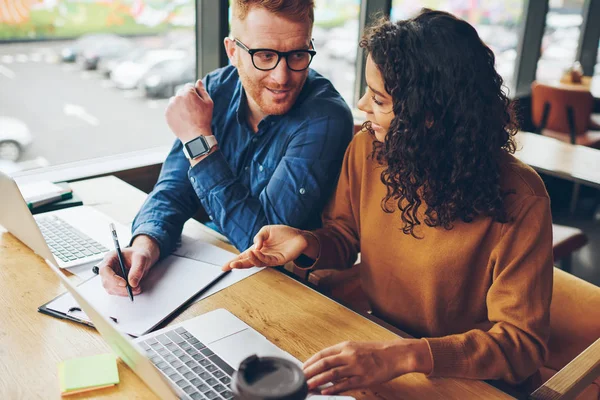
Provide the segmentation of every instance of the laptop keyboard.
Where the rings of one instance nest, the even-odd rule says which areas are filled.
[[[161,372],[192,399],[224,399],[228,400],[234,398],[230,388],[231,379],[234,369],[191,334],[185,329],[180,327],[140,342],[139,343],[150,359]]]
[[[63,262],[69,262],[89,257],[95,255],[100,255],[109,251],[108,249],[96,241],[92,239],[63,220],[59,217],[53,215],[37,216],[36,221],[52,253]]]

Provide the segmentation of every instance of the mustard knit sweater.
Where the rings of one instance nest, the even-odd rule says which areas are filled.
[[[511,383],[520,382],[536,372],[546,358],[553,271],[552,244],[552,225],[549,198],[541,179],[532,169],[508,154],[502,157],[501,181],[502,189],[516,192],[506,197],[505,206],[512,221],[505,224],[495,222],[489,217],[481,217],[468,224],[458,220],[451,230],[428,227],[423,223],[414,229],[419,239],[403,234],[399,210],[390,214],[383,211],[380,204],[387,190],[379,178],[383,168],[370,158],[373,140],[368,133],[362,132],[354,138],[346,153],[337,189],[324,213],[324,227],[314,233],[320,241],[321,252],[313,268],[350,268],[361,252],[361,282],[370,302],[374,314],[414,335],[424,337],[431,350],[433,370],[430,376],[437,376],[479,379],[502,379]],[[421,223],[425,209],[423,204],[419,209]]]

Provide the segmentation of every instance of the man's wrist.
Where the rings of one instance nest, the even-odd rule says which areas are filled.
[[[134,238],[131,247],[144,251],[148,252],[149,257],[151,262],[150,265],[154,265],[160,257],[160,247],[157,241],[153,238],[149,236],[144,234],[140,234]]]
[[[181,135],[179,138],[182,143],[183,144],[184,144],[198,137],[203,136],[213,136],[213,134],[212,129],[208,128],[206,129],[200,129],[189,132],[185,135]]]
[[[217,144],[210,149],[209,153],[206,154],[202,156],[198,157],[194,159],[190,159],[190,166],[193,167],[212,154],[217,150],[218,150],[218,144]]]

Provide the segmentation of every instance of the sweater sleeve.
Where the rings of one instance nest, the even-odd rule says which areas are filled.
[[[519,383],[536,372],[542,365],[548,353],[547,343],[549,334],[549,310],[551,301],[553,277],[552,226],[549,199],[545,197],[529,196],[522,201],[510,222],[504,225],[500,239],[492,253],[494,265],[492,283],[486,298],[490,328],[486,331],[478,329],[438,338],[427,338],[433,361],[433,369],[430,376],[481,379],[501,379],[513,384]]]
[[[343,269],[350,268],[356,260],[359,249],[358,215],[353,211],[359,196],[352,192],[359,189],[360,185],[353,185],[352,177],[360,165],[361,160],[360,154],[356,154],[357,145],[355,139],[346,150],[336,190],[322,215],[323,227],[313,232],[320,244],[320,255],[310,269]]]

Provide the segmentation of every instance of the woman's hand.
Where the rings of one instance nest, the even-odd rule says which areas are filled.
[[[328,395],[359,388],[364,388],[369,386],[386,382],[406,373],[415,372],[430,373],[432,368],[432,362],[428,344],[424,340],[410,339],[401,339],[391,342],[344,342],[320,351],[304,363],[303,367],[310,391],[330,382],[334,385],[323,389],[321,394]]]
[[[290,227],[283,225],[273,225],[263,227],[254,238],[254,245],[236,257],[224,266],[222,270],[240,269],[249,268],[254,266],[265,267],[269,267],[282,265],[297,258],[310,247],[310,234],[295,228]]]

